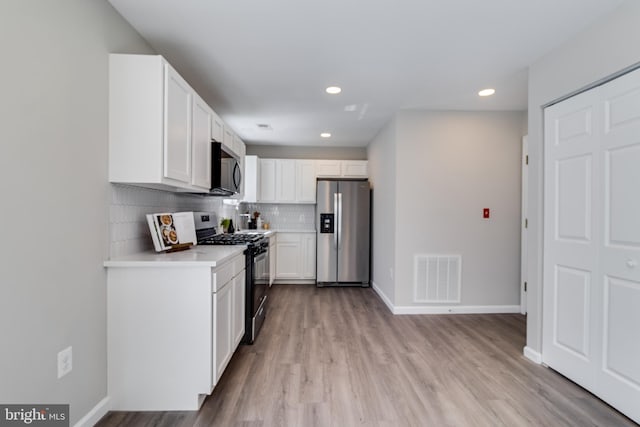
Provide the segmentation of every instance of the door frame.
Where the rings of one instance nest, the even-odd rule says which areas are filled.
[[[529,155],[528,144],[528,134],[522,137],[521,186],[521,264],[520,287],[520,310],[521,314],[527,314],[527,295],[528,273],[528,194],[529,176],[528,159]]]

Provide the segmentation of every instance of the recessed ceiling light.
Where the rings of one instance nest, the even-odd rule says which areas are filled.
[[[331,137],[331,133],[325,132],[324,132],[319,135],[323,138],[329,138]]]
[[[338,94],[341,92],[341,88],[336,86],[331,86],[326,88],[326,92],[330,94]]]
[[[495,89],[489,88],[485,89],[484,89],[478,92],[478,95],[484,97],[493,95],[495,93]]]

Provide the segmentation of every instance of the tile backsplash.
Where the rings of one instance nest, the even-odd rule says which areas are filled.
[[[251,213],[258,211],[263,221],[269,222],[271,228],[275,230],[300,230],[302,231],[315,230],[315,205],[307,204],[275,204],[253,203],[242,203],[239,208],[239,212],[247,212]]]
[[[153,244],[146,220],[146,214],[162,212],[199,211],[209,211],[216,212],[219,218],[226,217],[233,218],[237,225],[237,213],[260,211],[263,221],[269,222],[272,229],[309,231],[315,229],[315,205],[299,204],[256,204],[242,203],[238,206],[224,204],[221,197],[210,197],[170,192],[120,184],[111,184],[111,194],[109,218],[109,254],[111,258],[127,255],[143,251],[153,250]]]
[[[146,214],[161,212],[200,211],[214,211],[222,214],[228,207],[223,207],[221,198],[200,196],[188,194],[183,194],[118,184],[111,184],[111,198],[109,208],[110,257],[116,257],[153,249],[153,245],[146,219]]]

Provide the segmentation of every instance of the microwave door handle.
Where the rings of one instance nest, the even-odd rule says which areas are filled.
[[[239,190],[241,182],[241,178],[239,164],[235,163],[233,172],[233,176],[234,190]]]

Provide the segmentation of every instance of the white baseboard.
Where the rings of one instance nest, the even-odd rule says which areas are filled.
[[[389,309],[391,312],[395,314],[394,311],[394,307],[392,302],[391,301],[375,282],[371,281],[371,285],[373,290],[374,290]]]
[[[526,358],[533,362],[537,364],[542,364],[542,354],[534,350],[527,346],[525,346],[523,350],[523,353]]]
[[[111,410],[111,398],[107,396],[108,397],[103,398],[102,400],[74,425],[74,427],[92,427],[105,415]]]
[[[503,314],[520,313],[520,305],[500,305],[478,306],[463,306],[455,305],[451,306],[443,305],[439,305],[435,306],[397,306],[392,309],[394,314]]]
[[[411,314],[487,314],[520,313],[521,305],[469,306],[460,306],[456,305],[452,306],[447,305],[427,306],[395,306],[388,297],[374,281],[371,281],[371,286],[392,313],[396,315]]]

